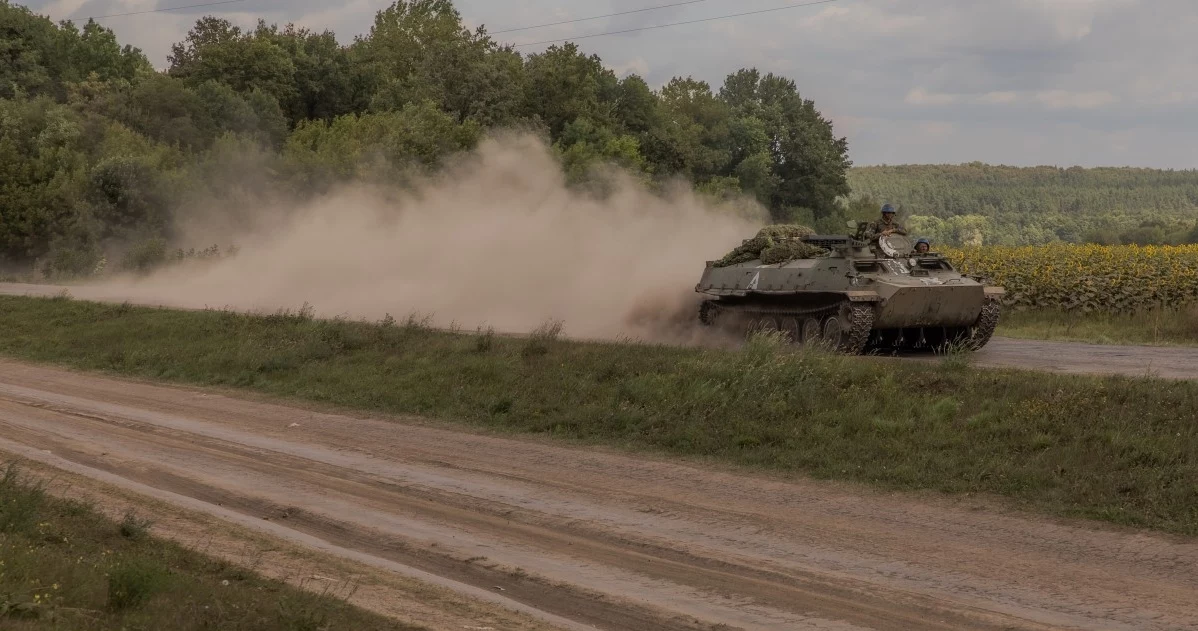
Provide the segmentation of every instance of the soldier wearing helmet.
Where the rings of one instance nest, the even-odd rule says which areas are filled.
[[[881,220],[870,223],[865,233],[869,241],[875,240],[880,237],[892,234],[907,235],[906,230],[895,220],[895,209],[891,204],[887,203],[883,205],[881,210],[882,216]]]
[[[925,238],[921,238],[916,241],[914,248],[914,253],[920,255],[927,254],[930,249],[930,243],[929,239]]]

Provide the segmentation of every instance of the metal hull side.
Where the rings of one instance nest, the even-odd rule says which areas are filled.
[[[830,281],[835,285],[849,286],[848,279],[843,277],[844,265],[816,266],[814,261],[799,261],[786,266],[736,266],[724,268],[706,268],[695,291],[712,295],[744,295],[757,292],[764,293],[808,290],[817,287],[822,288],[828,285]]]
[[[921,327],[952,327],[973,325],[981,313],[985,298],[984,286],[973,284],[969,285],[950,285],[931,287],[878,287],[879,292],[882,296],[875,314],[874,329]]]

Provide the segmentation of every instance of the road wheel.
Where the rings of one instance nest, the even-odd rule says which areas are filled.
[[[791,317],[786,317],[781,319],[781,330],[786,336],[789,342],[797,345],[802,343],[802,333],[801,326],[797,318]]]
[[[822,340],[822,329],[818,319],[809,317],[804,320],[802,324],[802,344],[809,346],[816,346],[820,344]]]
[[[771,316],[760,316],[750,321],[747,333],[748,337],[761,333],[769,333],[779,331],[777,320]]]
[[[822,340],[825,347],[830,350],[838,349],[841,345],[844,332],[840,318],[834,315],[826,318],[823,323],[822,328]]]

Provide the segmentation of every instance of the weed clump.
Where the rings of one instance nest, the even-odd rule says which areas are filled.
[[[489,352],[493,349],[495,333],[494,328],[489,326],[485,330],[480,326],[477,331],[475,342],[475,351],[480,354]]]
[[[1198,340],[1198,306],[1193,306],[1187,310],[1183,318],[1183,330],[1191,337],[1195,340]]]
[[[559,320],[549,320],[532,331],[526,340],[521,352],[522,357],[528,358],[546,355],[559,340],[564,328],[563,322]]]
[[[941,358],[940,363],[943,370],[948,371],[961,371],[967,369],[972,365],[974,357],[974,353],[968,346],[967,342],[952,342],[940,350]]]
[[[138,558],[124,562],[112,568],[109,573],[107,605],[110,611],[122,611],[140,606],[156,594],[164,590],[169,579],[169,571],[155,560]]]
[[[0,532],[5,534],[27,532],[33,528],[45,501],[45,494],[42,487],[22,480],[16,464],[9,464],[0,478],[0,525]]]
[[[139,517],[131,510],[124,514],[122,521],[119,524],[118,529],[121,536],[129,540],[138,541],[145,539],[148,534],[153,521]]]

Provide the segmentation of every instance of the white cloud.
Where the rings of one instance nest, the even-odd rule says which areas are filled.
[[[921,87],[911,89],[905,97],[905,102],[912,105],[950,105],[960,101],[960,95],[941,93],[935,93],[929,92]]]
[[[951,135],[957,131],[958,125],[949,122],[935,121],[930,121],[919,124],[919,130],[928,136],[939,137],[946,137]]]
[[[1017,102],[1020,98],[1018,93],[1013,91],[993,91],[983,94],[978,98],[978,102],[985,104],[1011,104]]]
[[[994,91],[981,94],[959,94],[931,92],[921,87],[914,88],[906,94],[904,102],[914,106],[946,106],[964,104],[995,105],[1019,105],[1036,104],[1052,110],[1069,109],[1094,110],[1113,103],[1117,98],[1108,91],[1086,91],[1078,92],[1056,89],[1031,92],[1005,91]]]
[[[1082,92],[1073,92],[1065,90],[1048,90],[1037,92],[1034,99],[1050,108],[1055,109],[1096,109],[1115,102],[1115,97],[1111,93],[1103,90]]]

